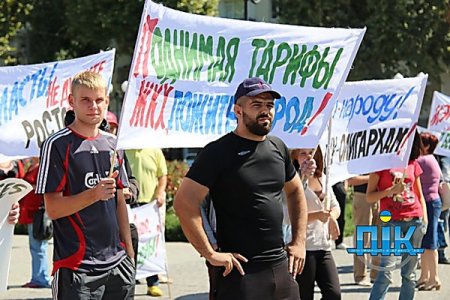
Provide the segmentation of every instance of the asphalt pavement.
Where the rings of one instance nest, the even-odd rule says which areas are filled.
[[[203,260],[189,243],[167,243],[169,277],[174,281],[170,286],[170,299],[169,294],[169,286],[165,284],[160,284],[165,294],[161,299],[196,300],[207,300],[208,284],[207,271]],[[8,286],[8,291],[0,294],[0,299],[51,299],[51,289],[36,289],[24,288],[20,286],[29,281],[31,272],[31,259],[28,248],[28,238],[24,235],[14,235]],[[353,257],[343,250],[332,250],[338,268],[341,285],[343,299],[368,299],[371,287],[362,287],[354,285],[352,271]],[[450,299],[450,265],[439,265],[439,273],[442,283],[441,291],[417,291],[415,299],[422,300],[438,299],[446,300]],[[401,281],[400,273],[397,269],[393,275],[393,283],[385,300],[398,299]],[[157,299],[146,295],[146,284],[138,284],[136,288],[136,299]],[[315,299],[321,299],[319,291],[316,286]],[[52,242],[50,242],[48,253],[52,253]],[[350,245],[352,239],[346,238],[345,242]],[[417,275],[421,274],[419,269]]]

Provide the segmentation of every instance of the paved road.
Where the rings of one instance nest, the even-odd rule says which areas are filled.
[[[173,278],[174,282],[171,286],[171,291],[172,299],[183,300],[207,300],[207,293],[208,289],[206,268],[203,261],[188,243],[167,243],[167,247],[169,266],[169,275]],[[0,294],[0,299],[51,299],[51,294],[50,289],[31,289],[21,288],[20,286],[29,280],[31,270],[27,236],[19,235],[14,236],[11,267],[9,278],[9,289],[6,293]],[[364,288],[353,285],[352,268],[352,257],[342,250],[334,250],[333,252],[340,275],[341,286],[343,293],[343,299],[367,299],[371,288]],[[422,300],[439,299],[446,300],[450,299],[450,265],[439,265],[439,270],[441,279],[444,284],[440,291],[427,292],[423,291],[417,292],[415,299]],[[398,270],[394,274],[394,281],[386,300],[398,299],[398,295],[400,284],[400,275]],[[137,286],[136,291],[136,299],[152,299],[144,293],[146,293],[146,286],[142,284]],[[162,286],[166,296],[159,299],[169,299],[169,295],[168,286],[164,284]],[[315,298],[320,300],[320,295],[318,291]],[[350,240],[347,240],[348,244],[350,244]]]

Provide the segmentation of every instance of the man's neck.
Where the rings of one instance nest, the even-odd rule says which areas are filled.
[[[262,136],[256,135],[250,132],[245,128],[238,126],[234,131],[235,134],[243,138],[251,140],[261,142],[259,141],[264,141],[266,138],[266,136]]]
[[[98,126],[96,125],[89,125],[85,123],[80,122],[79,120],[75,119],[75,120],[70,126],[70,128],[79,134],[85,137],[92,138],[90,137],[95,137],[98,135],[99,131]]]

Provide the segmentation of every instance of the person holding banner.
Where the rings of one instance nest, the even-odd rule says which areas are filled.
[[[109,102],[106,83],[100,74],[89,71],[76,74],[72,81],[69,103],[73,108],[75,115],[73,123],[49,137],[43,144],[41,151],[41,161],[36,188],[36,194],[43,194],[48,215],[53,220],[54,230],[53,280],[52,285],[53,299],[134,299],[134,254],[131,242],[127,211],[122,189],[128,181],[122,163],[123,153],[117,152],[119,157],[115,159],[115,136],[99,130],[98,125],[102,120]]]
[[[341,212],[339,203],[333,191],[330,194],[330,205],[329,210],[325,208],[324,203],[325,195],[322,181],[323,169],[323,156],[319,146],[315,152],[314,149],[295,149],[290,152],[295,166],[297,166],[302,178],[306,179],[305,196],[307,201],[308,213],[308,222],[306,236],[306,254],[305,267],[302,273],[298,275],[296,279],[299,285],[300,297],[303,300],[313,300],[315,282],[317,282],[322,294],[322,298],[331,300],[336,299],[341,299],[341,295],[339,279],[337,268],[331,250],[333,241],[337,240],[340,235],[340,229],[337,221]]]
[[[417,284],[419,290],[439,290],[441,285],[438,274],[438,224],[440,213],[441,215],[442,205],[438,190],[441,176],[441,170],[437,161],[433,154],[438,143],[438,139],[434,134],[424,132],[420,134],[422,144],[421,155],[418,159],[418,162],[424,172],[420,177],[422,185],[423,194],[426,200],[428,223],[427,231],[422,241],[422,246],[425,250],[421,257],[421,274]]]
[[[20,159],[15,161],[7,161],[0,163],[0,180],[8,178],[22,178],[24,175],[24,167]],[[18,221],[20,213],[19,212],[20,208],[19,207],[19,203],[14,203],[11,208],[8,215],[8,224],[16,224]]]
[[[27,226],[28,232],[29,248],[32,260],[32,269],[31,280],[23,285],[22,287],[33,288],[50,288],[50,278],[48,262],[48,256],[47,252],[48,246],[48,240],[44,239],[45,240],[36,239],[33,234],[33,222],[35,213],[39,210],[39,207],[44,205],[44,200],[42,195],[37,195],[34,189],[19,201],[21,213],[19,223]],[[35,187],[39,168],[39,160],[37,157],[33,157],[23,179]]]
[[[13,203],[10,210],[8,214],[8,217],[7,222],[12,225],[17,224],[20,215],[19,210],[19,205],[16,201],[16,203]]]
[[[161,216],[161,222],[160,227],[164,229],[165,211],[165,191],[167,184],[167,167],[164,155],[161,149],[157,148],[146,148],[148,149],[131,150],[127,150],[126,153],[130,167],[139,184],[140,193],[137,200],[137,206],[149,204],[151,202],[155,200],[160,208],[159,212]],[[160,282],[159,281],[158,274],[152,274],[146,278],[147,286],[147,294],[151,296],[158,297],[163,296],[163,292],[159,286]]]
[[[362,174],[364,175],[355,176],[348,179],[349,185],[353,186],[353,216],[355,228],[354,235],[354,246],[356,246],[356,226],[367,226],[369,225],[376,226],[380,225],[379,216],[379,202],[372,203],[368,203],[366,199],[367,186],[369,178],[369,174]],[[380,256],[372,256],[366,255],[363,257],[354,255],[353,262],[353,274],[356,285],[365,286],[372,286],[371,282],[375,281],[377,274],[376,266],[379,266],[380,260]],[[370,241],[367,235],[364,235],[364,243],[365,247],[370,247]],[[367,274],[367,265],[371,264],[370,274]]]
[[[420,176],[423,172],[417,160],[420,155],[421,147],[420,135],[416,132],[412,146],[408,164],[405,169],[399,168],[387,169],[370,174],[367,190],[367,201],[372,204],[380,200],[380,211],[388,210],[391,214],[391,220],[381,226],[395,226],[400,227],[402,236],[406,234],[410,226],[416,226],[416,229],[410,238],[410,242],[413,248],[420,248],[423,236],[428,222],[427,217],[427,210],[424,197],[423,198]],[[395,256],[381,256],[380,268],[372,288],[369,300],[373,300],[384,299],[387,292],[392,281],[392,270],[395,266]],[[413,299],[416,285],[415,272],[417,266],[418,256],[411,256],[406,253],[402,255],[401,271],[402,282],[399,299]]]
[[[294,279],[296,275],[302,272],[304,264],[307,214],[305,197],[300,179],[292,164],[287,147],[280,139],[268,135],[271,129],[274,116],[274,99],[282,97],[260,78],[253,77],[244,80],[238,87],[234,96],[234,113],[237,119],[237,127],[234,131],[207,145],[198,155],[183,181],[175,197],[174,207],[185,235],[197,251],[213,265],[222,268],[223,276],[219,277],[216,299],[259,299],[263,300],[292,299],[299,299],[298,285]],[[200,206],[209,191],[212,198],[216,216],[218,251],[214,250],[209,242],[203,227]],[[283,240],[282,224],[283,220],[282,194],[285,190],[292,228],[292,241],[285,247]]]

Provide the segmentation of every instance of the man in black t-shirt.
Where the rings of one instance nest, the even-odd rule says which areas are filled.
[[[72,83],[72,94],[68,97],[75,114],[75,120],[67,127],[50,136],[42,145],[40,167],[36,185],[36,194],[43,194],[48,215],[53,220],[54,230],[53,278],[52,287],[53,299],[132,299],[134,295],[134,277],[135,269],[133,260],[134,254],[131,242],[127,211],[122,189],[127,185],[127,176],[122,164],[123,156],[120,152],[111,170],[111,161],[116,143],[115,136],[98,129],[98,125],[103,118],[108,102],[106,85],[101,75],[88,71],[75,75]]]
[[[301,182],[291,163],[286,145],[279,138],[267,136],[271,129],[274,113],[274,98],[280,98],[280,94],[274,90],[260,78],[248,78],[239,85],[236,92],[234,110],[238,124],[235,131],[207,145],[199,154],[182,183],[176,195],[174,206],[185,234],[196,250],[214,266],[226,268],[218,283],[216,299],[299,299],[298,285],[293,278],[303,270],[305,252],[305,241],[307,217],[306,203]],[[217,221],[217,236],[219,251],[213,250],[202,227],[200,204],[209,191],[213,200]],[[283,242],[282,223],[283,218],[282,199],[283,188],[286,193],[290,217],[294,221],[292,225],[293,241],[285,247]]]

